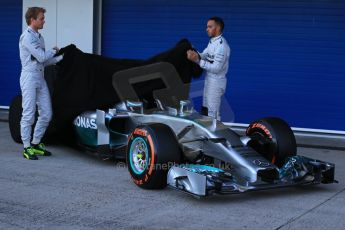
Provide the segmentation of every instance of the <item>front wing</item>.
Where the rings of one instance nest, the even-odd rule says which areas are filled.
[[[335,165],[334,164],[312,159],[302,156],[294,156],[288,158],[284,166],[279,171],[279,178],[268,181],[259,180],[254,183],[247,182],[241,178],[237,177],[230,172],[223,171],[222,169],[204,165],[176,165],[170,168],[168,175],[167,182],[170,187],[197,196],[206,196],[214,194],[231,194],[258,190],[262,190],[301,185],[327,183],[335,183],[334,176]]]

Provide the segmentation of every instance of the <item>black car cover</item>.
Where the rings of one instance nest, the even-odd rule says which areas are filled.
[[[181,79],[185,83],[190,83],[193,77],[199,77],[203,70],[196,64],[188,60],[186,56],[186,51],[193,48],[191,44],[187,39],[182,39],[173,48],[152,57],[146,60],[115,59],[93,54],[85,53],[80,50],[73,44],[60,49],[59,53],[64,53],[64,59],[58,63],[58,72],[54,84],[52,92],[52,101],[55,127],[58,127],[60,131],[65,129],[72,124],[73,119],[82,112],[87,110],[104,109],[112,107],[119,101],[119,97],[114,89],[112,85],[112,75],[118,71],[154,63],[159,62],[169,62],[175,67]],[[144,87],[152,87],[149,84]]]

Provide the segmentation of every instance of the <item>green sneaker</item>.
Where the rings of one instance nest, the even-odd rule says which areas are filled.
[[[24,158],[31,160],[38,160],[38,157],[36,156],[34,151],[32,147],[26,147],[28,148],[24,148],[23,155]]]
[[[36,145],[32,144],[32,148],[35,154],[38,155],[46,156],[50,156],[53,154],[47,150],[46,149],[44,144],[42,143]]]

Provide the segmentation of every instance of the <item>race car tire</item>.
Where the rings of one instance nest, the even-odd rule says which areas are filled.
[[[248,127],[246,131],[247,136],[251,137],[251,141],[249,141],[248,145],[261,154],[268,160],[272,163],[279,167],[283,166],[287,157],[291,156],[295,156],[297,151],[297,147],[295,137],[289,125],[283,120],[279,118],[273,117],[269,117],[253,121]]]
[[[167,186],[167,175],[168,171],[173,164],[180,164],[182,153],[175,134],[170,127],[164,124],[154,123],[155,124],[150,124],[138,126],[131,134],[127,147],[126,157],[128,169],[135,184],[142,188],[149,189],[161,189]]]
[[[18,143],[22,143],[20,129],[20,123],[22,111],[22,96],[20,95],[16,95],[12,100],[9,109],[9,115],[8,120],[10,132],[11,136],[14,141]]]
[[[12,100],[9,109],[9,115],[8,120],[10,132],[12,139],[17,143],[22,143],[21,136],[20,124],[22,113],[22,96],[20,95],[16,95]],[[52,120],[49,124],[49,125],[42,139],[42,141],[46,143],[50,142],[54,139],[52,138],[51,138],[56,131],[56,126],[54,120]],[[34,123],[32,127],[32,134],[36,124],[38,116],[38,112],[36,112],[35,119]]]

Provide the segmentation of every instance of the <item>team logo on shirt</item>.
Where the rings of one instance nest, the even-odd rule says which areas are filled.
[[[208,53],[206,55],[208,59],[214,59],[215,55],[212,55]]]

